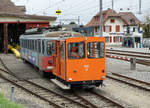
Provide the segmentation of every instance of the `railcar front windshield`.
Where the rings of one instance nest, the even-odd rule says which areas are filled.
[[[77,42],[75,43],[69,43],[68,46],[68,58],[71,59],[80,59],[85,58],[85,43],[83,42]]]
[[[104,58],[104,42],[88,42],[87,47],[87,51],[88,49],[87,53],[87,57],[90,58]]]

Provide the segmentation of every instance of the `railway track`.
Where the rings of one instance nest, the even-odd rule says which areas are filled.
[[[112,74],[107,75],[107,78],[114,80],[118,82],[119,82],[130,85],[130,86],[138,88],[143,90],[146,91],[150,92],[150,83],[139,80],[132,78],[122,75],[116,73],[112,73]]]
[[[109,51],[114,52],[118,52],[129,53],[134,54],[132,53],[136,54],[149,55],[150,55],[150,53],[137,52],[133,51],[125,51],[121,50],[123,51],[119,50],[106,49],[106,52],[111,52]]]
[[[87,90],[89,91],[84,92],[86,91],[79,92],[81,93],[75,93],[82,98],[87,100],[91,102],[97,106],[98,107],[91,107],[94,108],[126,108],[119,103],[112,99],[100,94],[93,90]]]
[[[148,66],[150,66],[150,53],[135,52],[131,51],[125,51],[115,50],[111,50],[107,49],[107,53],[106,57],[111,57],[111,53],[112,54],[117,56],[117,58],[114,57],[115,59],[119,59],[118,55],[119,56],[122,55],[120,56],[125,56],[127,59],[127,57],[130,58],[132,57],[136,58],[136,63]],[[129,60],[124,59],[120,59],[122,60],[129,61],[130,63],[130,60],[128,59]]]
[[[1,74],[0,72],[0,77],[11,83],[16,86],[33,95],[47,102],[51,105],[58,108],[71,107],[91,108],[99,108],[99,105],[93,103],[86,98],[84,98],[80,95],[82,94],[78,94],[75,92],[71,92],[69,96],[68,92],[67,94],[65,94],[62,92],[56,90],[51,90],[40,85],[34,82],[32,82],[28,80],[21,78],[20,78],[13,73],[6,65],[0,58],[0,60],[1,62],[4,67],[5,68],[0,68],[0,69],[2,72]],[[120,108],[117,104],[115,106],[115,102],[112,101],[112,102],[105,97],[102,97],[98,99],[101,100],[105,100],[107,106],[116,107],[116,106]],[[122,108],[123,108],[123,106],[121,107]],[[109,100],[109,104],[108,102]]]
[[[134,53],[128,52],[114,51],[109,51],[105,52],[108,54],[112,54],[125,56],[130,57],[143,58],[148,60],[149,58],[150,60],[150,54],[149,53],[145,53],[135,52]]]
[[[4,63],[1,59],[0,60],[6,69],[7,70],[5,70],[1,68],[0,69],[0,70],[4,72],[5,73],[0,73],[0,77],[16,86],[37,97],[47,102],[51,105],[58,108],[70,107],[74,106],[84,108],[98,108],[95,105],[83,98],[82,98],[79,96],[75,94],[74,95],[73,99],[72,99],[68,97],[58,93],[59,92],[53,92],[55,91],[46,88],[40,85],[25,79],[21,78],[19,78],[15,75],[13,73]],[[57,100],[59,101],[56,101]]]
[[[145,58],[150,59],[150,53],[136,52],[132,51],[128,51],[114,50],[108,49],[107,48],[106,53],[111,54],[121,55],[126,56],[132,56],[141,58]]]

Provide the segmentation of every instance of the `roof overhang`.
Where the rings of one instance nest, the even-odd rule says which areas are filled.
[[[4,13],[0,13],[0,23],[54,23],[56,21],[56,17],[49,16],[45,16],[31,15],[26,15],[12,14]]]

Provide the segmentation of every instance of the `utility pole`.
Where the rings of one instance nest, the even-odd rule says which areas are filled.
[[[114,0],[112,0],[112,10],[114,10]]]
[[[102,13],[103,9],[102,4],[102,0],[100,0],[100,37],[103,37],[103,14]]]
[[[141,9],[141,2],[143,1],[139,0],[139,14],[142,14]]]
[[[78,25],[80,25],[80,16],[78,16]]]

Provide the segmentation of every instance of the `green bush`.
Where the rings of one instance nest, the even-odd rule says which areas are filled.
[[[20,105],[16,104],[13,102],[9,101],[6,99],[4,97],[1,93],[0,95],[0,108],[24,108]]]

